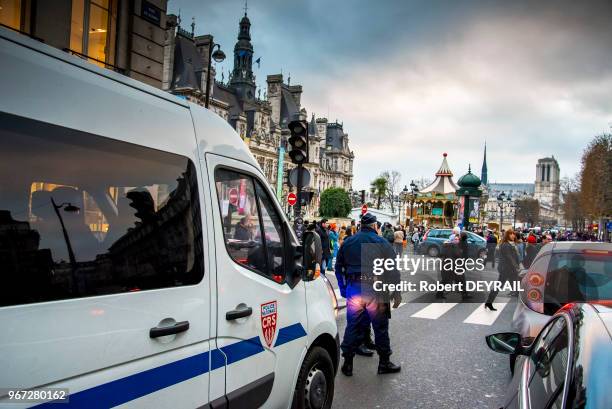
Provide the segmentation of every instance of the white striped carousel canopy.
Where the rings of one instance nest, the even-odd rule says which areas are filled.
[[[439,169],[436,173],[436,178],[431,184],[424,188],[419,191],[420,194],[435,193],[439,193],[445,195],[450,194],[454,194],[459,187],[452,179],[453,175],[452,171],[451,171],[447,161],[447,153],[444,153],[442,163]]]

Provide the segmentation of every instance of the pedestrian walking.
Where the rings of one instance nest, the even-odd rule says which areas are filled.
[[[328,232],[327,219],[323,218],[316,227],[316,231],[319,235],[321,240],[322,252],[322,260],[321,267],[322,271],[326,271],[327,267],[331,262],[331,247],[330,240]]]
[[[498,242],[497,238],[493,232],[489,231],[486,238],[487,242],[486,247],[487,251],[487,255],[485,263],[486,266],[486,263],[490,262],[492,266],[492,268],[495,268],[495,264],[496,250]]]
[[[499,255],[500,253],[498,268],[500,282],[505,283],[509,281],[517,281],[520,269],[519,256],[515,241],[516,237],[514,232],[511,228],[504,232],[503,240],[499,248]],[[489,294],[484,307],[492,311],[496,311],[492,304],[498,294],[498,290],[492,290]]]
[[[419,245],[421,238],[419,231],[420,230],[415,230],[415,231],[412,236],[411,239],[413,246],[413,254],[417,254],[418,245]]]
[[[457,260],[460,259],[466,260],[469,256],[468,237],[468,233],[464,231],[459,234],[459,242],[455,245],[457,248],[454,255],[455,257],[454,267],[458,265]],[[459,273],[456,268],[454,278],[456,283],[461,283],[461,288],[462,300],[465,301],[473,297],[467,292],[466,283],[465,271]],[[465,265],[465,261],[464,263],[461,265]]]
[[[326,267],[326,271],[333,271],[332,264],[334,259],[336,258],[339,247],[339,235],[337,231],[337,224],[333,223],[329,225],[329,230],[328,234],[332,251],[330,263]]]
[[[401,227],[397,226],[395,229],[394,236],[394,240],[393,245],[396,255],[401,256],[403,252],[404,234],[402,230],[401,231]]]
[[[347,376],[352,376],[353,370],[353,359],[357,349],[362,342],[365,333],[364,329],[371,323],[374,330],[376,350],[379,356],[378,374],[394,373],[401,371],[401,366],[393,364],[390,360],[391,350],[388,330],[391,307],[390,302],[391,295],[375,291],[374,287],[376,280],[381,280],[385,283],[399,283],[400,275],[398,270],[387,271],[378,276],[373,274],[372,267],[374,259],[378,258],[382,259],[395,258],[393,249],[389,242],[378,235],[376,217],[370,213],[366,213],[362,218],[360,232],[346,239],[338,254],[335,270],[341,295],[347,298],[347,323],[341,347],[344,359],[341,369],[342,373]],[[395,306],[399,305],[401,298],[401,294],[396,292],[392,296]],[[361,263],[364,255],[364,264]]]
[[[523,264],[526,269],[530,268],[530,267],[539,251],[539,247],[537,243],[537,237],[531,232],[527,238],[527,241],[525,251],[525,257],[523,260]]]

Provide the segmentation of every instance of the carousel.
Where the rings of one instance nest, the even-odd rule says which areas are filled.
[[[436,227],[453,227],[453,222],[456,218],[457,206],[457,197],[456,192],[460,187],[452,180],[453,174],[449,167],[447,160],[447,153],[444,153],[442,163],[439,169],[435,174],[436,178],[431,184],[419,191],[414,202],[415,206],[414,211],[414,218],[417,224],[421,224],[431,228]]]

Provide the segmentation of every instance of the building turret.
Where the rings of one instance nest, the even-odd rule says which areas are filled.
[[[251,43],[250,29],[251,24],[246,12],[239,24],[238,40],[235,45],[234,50],[234,67],[231,76],[230,86],[235,89],[238,97],[242,100],[253,100],[255,96],[255,77],[252,70],[253,56],[253,47]]]

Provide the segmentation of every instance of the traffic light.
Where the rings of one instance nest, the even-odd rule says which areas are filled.
[[[308,127],[306,121],[294,120],[288,124],[291,135],[288,141],[290,146],[289,155],[293,163],[298,164],[302,164],[308,161]]]

